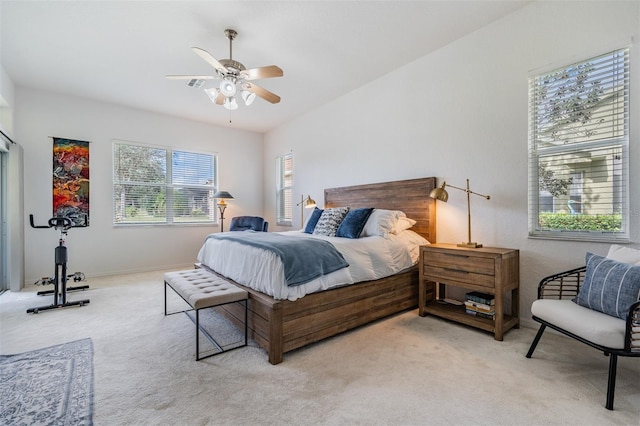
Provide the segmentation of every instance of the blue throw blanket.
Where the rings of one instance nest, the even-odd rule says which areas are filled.
[[[307,238],[288,237],[274,233],[247,231],[210,234],[207,238],[212,238],[232,241],[271,251],[277,255],[282,261],[284,266],[285,280],[286,285],[293,286],[302,284],[319,277],[349,266],[343,256],[332,244],[327,241]]]

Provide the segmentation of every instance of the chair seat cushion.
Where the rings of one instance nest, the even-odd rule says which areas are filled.
[[[624,340],[626,325],[624,320],[587,308],[579,305],[570,300],[539,299],[533,302],[531,309],[532,315],[593,343],[612,349],[624,349]]]

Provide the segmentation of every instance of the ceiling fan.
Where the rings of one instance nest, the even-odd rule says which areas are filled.
[[[215,69],[215,75],[166,75],[167,79],[189,80],[186,85],[197,88],[202,87],[206,80],[217,79],[221,80],[218,87],[203,89],[213,102],[230,110],[234,110],[238,108],[236,97],[240,96],[247,106],[251,104],[257,96],[273,104],[280,102],[279,96],[253,83],[254,80],[278,77],[283,77],[282,69],[274,65],[248,69],[241,63],[232,58],[232,43],[238,32],[232,29],[227,29],[223,32],[229,41],[229,59],[218,60],[205,50],[197,47],[192,47],[193,51]]]

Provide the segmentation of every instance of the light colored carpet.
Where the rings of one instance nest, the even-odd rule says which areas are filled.
[[[586,346],[547,331],[531,360],[524,357],[536,330],[525,328],[508,331],[503,342],[496,342],[490,334],[431,317],[419,317],[416,310],[400,314],[285,355],[283,364],[269,365],[266,353],[255,344],[198,362],[194,361],[194,324],[183,314],[163,316],[163,271],[89,279],[90,290],[69,295],[69,299],[90,298],[90,305],[27,315],[25,309],[48,302],[34,293],[42,287],[0,295],[0,353],[15,353],[89,337],[94,343],[95,396],[94,419],[95,425],[207,425],[212,424],[311,425],[473,425],[605,425],[640,425],[640,372],[638,359],[620,359],[614,412],[604,409],[608,358]],[[180,301],[173,296],[170,307],[180,308]]]

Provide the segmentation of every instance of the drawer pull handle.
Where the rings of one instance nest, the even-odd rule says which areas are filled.
[[[468,274],[469,272],[457,269],[447,268],[443,268],[444,270],[453,272],[460,273]]]

